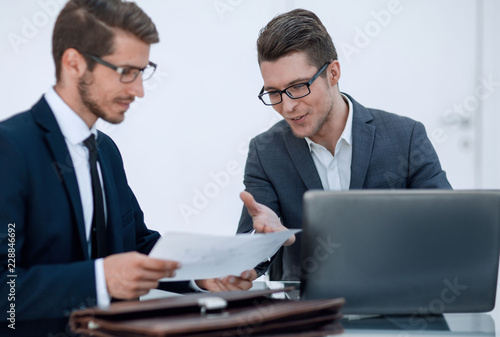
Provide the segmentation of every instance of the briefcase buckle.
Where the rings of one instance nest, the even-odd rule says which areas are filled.
[[[200,308],[200,312],[203,317],[210,318],[229,316],[229,313],[223,310],[227,308],[227,301],[220,297],[212,296],[210,297],[205,297],[198,299],[198,305]]]

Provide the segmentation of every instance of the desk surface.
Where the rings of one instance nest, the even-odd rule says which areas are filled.
[[[343,320],[343,325],[345,329],[345,335],[354,336],[423,336],[496,336],[495,324],[494,319],[490,314],[445,314],[441,316],[426,317],[392,316],[359,319],[355,320]]]

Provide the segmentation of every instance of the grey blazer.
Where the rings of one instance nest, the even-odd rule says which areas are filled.
[[[428,137],[422,124],[411,119],[375,109],[366,108],[347,95],[352,102],[353,107],[351,181],[349,189],[390,189],[433,188],[452,189],[442,169],[437,155]],[[276,212],[287,228],[301,228],[302,216],[302,196],[308,190],[323,188],[306,141],[295,137],[287,122],[283,120],[277,123],[270,129],[251,140],[245,169],[244,180],[245,187],[255,198],[259,202],[266,205]],[[282,248],[274,259],[271,270],[271,279],[298,280],[302,271],[300,256],[300,233],[292,246]],[[249,232],[252,228],[252,220],[245,208],[243,208],[237,233]],[[268,267],[264,263],[256,269],[262,274]]]

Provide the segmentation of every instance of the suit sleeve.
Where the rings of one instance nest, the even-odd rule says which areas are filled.
[[[408,161],[409,161],[408,166],[408,188],[423,189],[450,189],[452,188],[447,179],[445,171],[442,170],[438,156],[435,150],[427,136],[425,129],[422,123],[416,122],[412,131]]]
[[[245,168],[244,179],[245,190],[252,194],[256,201],[269,207],[281,218],[281,212],[279,207],[278,196],[274,188],[268,178],[261,164],[257,147],[257,140],[253,138],[249,145],[249,151]],[[242,212],[238,226],[237,233],[247,233],[253,230],[253,223],[252,218],[249,214],[245,206],[243,206]],[[276,255],[269,261],[265,261],[257,266],[255,269],[259,276],[265,273],[274,259]]]
[[[69,315],[72,309],[84,306],[91,306],[96,304],[94,261],[90,260],[67,264],[42,264],[26,268],[27,262],[23,258],[23,251],[30,249],[25,244],[24,240],[29,216],[27,209],[29,175],[26,165],[25,155],[0,128],[0,281],[0,301],[1,319],[5,322],[7,311],[14,307],[17,321],[41,318],[57,318]]]

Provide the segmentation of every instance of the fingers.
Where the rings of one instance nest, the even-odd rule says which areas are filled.
[[[245,271],[241,274],[241,278],[246,280],[253,281],[257,278],[257,272],[254,269]]]
[[[222,278],[208,279],[195,281],[200,287],[213,292],[230,291],[245,290],[249,290],[253,285],[252,281],[257,278],[257,272],[254,270],[249,270],[242,273],[240,277],[234,276],[229,276]]]
[[[231,291],[244,290],[248,290],[253,286],[252,281],[238,277],[234,276],[228,276],[221,279],[216,279],[216,283],[219,289],[223,289],[220,291]]]
[[[240,194],[240,198],[243,202],[250,216],[252,217],[253,221],[253,226],[256,232],[260,233],[265,231],[264,230],[265,224],[261,221],[256,221],[256,219],[260,213],[260,209],[258,204],[250,193],[246,191],[242,191]]]
[[[175,270],[181,267],[180,263],[175,261],[165,260],[150,258],[144,255],[141,264],[142,268],[146,270],[159,272],[164,273],[165,277],[171,277],[175,275]]]
[[[255,201],[254,197],[247,191],[240,192],[240,197],[246,207],[249,214],[253,220],[253,226],[256,232],[260,233],[264,233],[273,232],[277,230],[281,230],[285,229],[282,225],[277,215],[270,208]]]
[[[228,290],[246,290],[250,289],[253,285],[252,281],[254,281],[257,277],[257,272],[253,269],[249,270],[243,272],[240,277],[234,276],[229,276],[219,280],[219,286],[224,288]]]
[[[143,269],[138,271],[136,278],[139,282],[139,280],[146,281],[157,281],[166,277],[171,277],[175,275],[175,272],[166,271],[153,271],[145,269]]]
[[[248,211],[248,212],[252,217],[256,216],[260,213],[261,209],[260,208],[260,204],[256,202],[254,198],[249,192],[245,191],[244,191],[240,193],[240,198],[243,202]]]
[[[229,279],[233,277],[228,277],[226,278],[216,278],[212,279],[200,280],[196,281],[197,285],[201,288],[207,290],[211,292],[217,292],[237,290],[244,290],[235,286],[231,285],[231,282],[235,282],[235,280],[231,279]]]
[[[253,226],[256,232],[261,233],[271,233],[273,232],[287,230],[282,224],[275,212],[266,206],[258,203],[250,193],[246,191],[240,192],[240,197],[252,218],[253,222]],[[297,240],[294,234],[284,243],[284,246],[288,246],[292,244]]]
[[[223,279],[222,279],[216,278],[218,279],[211,279],[209,283],[207,283],[207,290],[209,290],[211,292],[215,292],[230,291],[230,290],[227,285],[223,282]]]
[[[283,245],[284,246],[288,246],[293,244],[294,242],[295,244],[296,238],[295,234],[294,234],[288,239],[287,240]]]
[[[220,290],[217,283],[216,284],[216,279],[204,279],[202,280],[195,280],[196,285],[200,288],[206,290],[213,292],[214,292],[223,291],[221,290]]]
[[[248,290],[253,287],[252,281],[239,277],[233,276],[228,276],[222,280],[222,282],[228,289],[232,291],[237,290]]]

